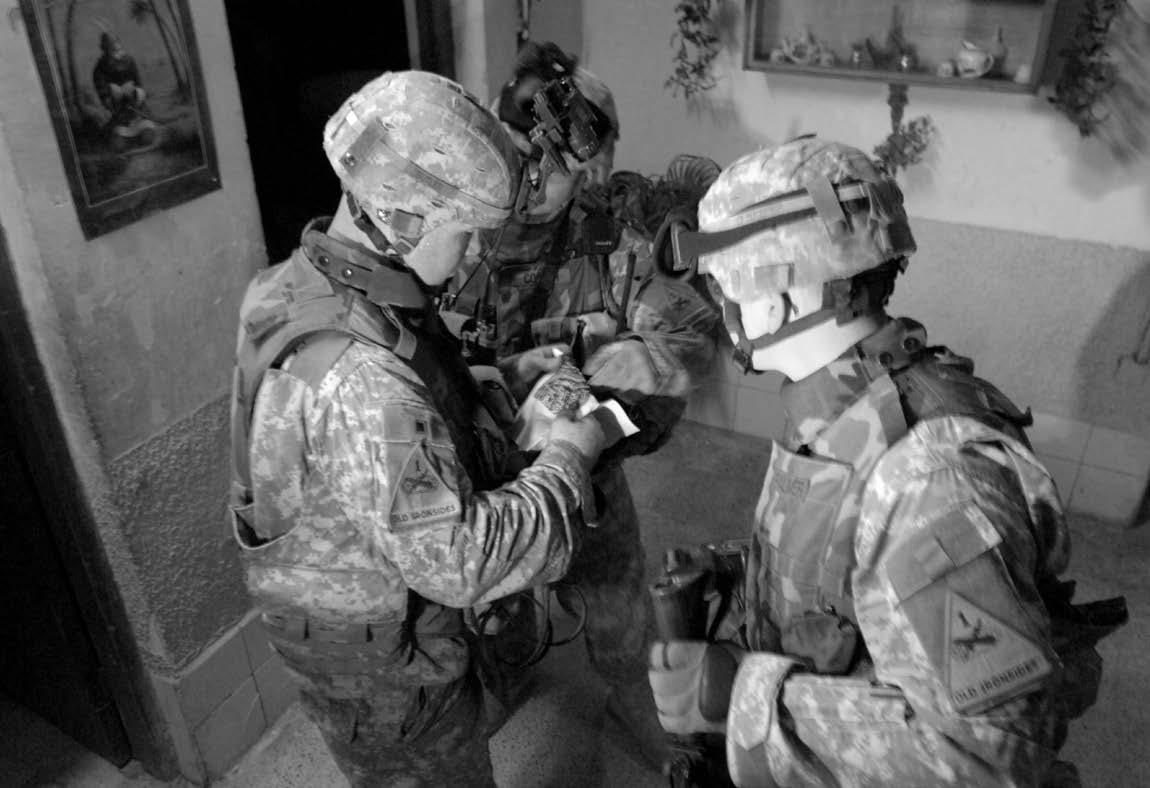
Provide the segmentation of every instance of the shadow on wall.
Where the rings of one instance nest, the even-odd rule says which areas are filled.
[[[1082,347],[1075,366],[1074,416],[1079,419],[1150,439],[1150,253],[1142,263],[1112,296],[1101,319],[1091,330]]]

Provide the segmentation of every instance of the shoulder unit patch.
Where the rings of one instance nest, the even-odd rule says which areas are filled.
[[[393,486],[390,514],[390,525],[392,530],[402,530],[458,518],[463,509],[458,493],[440,474],[423,443],[414,446]]]
[[[1052,664],[1040,646],[953,591],[948,591],[946,606],[946,675],[951,701],[960,713],[973,714],[1020,695],[1031,689],[1052,671]]]

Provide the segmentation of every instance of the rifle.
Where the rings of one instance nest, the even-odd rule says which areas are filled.
[[[663,574],[649,588],[653,601],[658,640],[704,640],[714,643],[729,614],[740,628],[745,614],[743,588],[749,544],[749,540],[732,540],[689,549],[671,549],[664,555]],[[698,734],[689,736],[669,735],[671,760],[663,767],[671,788],[721,788],[732,785],[727,771],[724,737],[714,734]],[[726,708],[708,710],[707,697],[699,699],[704,717],[713,718],[725,714]]]

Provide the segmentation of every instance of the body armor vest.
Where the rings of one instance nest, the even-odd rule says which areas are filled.
[[[994,386],[972,375],[973,364],[943,348],[924,348],[922,327],[910,320],[897,320],[858,348],[869,383],[863,394],[808,443],[792,451],[775,442],[755,517],[755,552],[748,568],[748,608],[771,623],[765,630],[748,632],[753,649],[779,650],[779,631],[797,616],[812,612],[842,614],[856,624],[851,588],[855,535],[863,492],[877,461],[919,421],[935,417],[962,416],[972,418],[1027,445],[1020,427],[1029,423],[1029,414],[1023,414]],[[1020,479],[1028,498],[1035,493]]]
[[[506,441],[480,402],[476,384],[424,297],[421,310],[414,290],[396,294],[404,303],[398,310],[384,300],[385,292],[373,304],[364,294],[320,273],[317,266],[352,271],[341,244],[309,227],[300,248],[285,262],[266,270],[253,283],[245,300],[235,374],[232,426],[234,470],[231,509],[235,534],[243,555],[249,589],[257,602],[270,637],[291,668],[311,678],[324,677],[326,692],[360,694],[370,682],[393,676],[397,669],[413,674],[417,683],[439,683],[459,678],[469,665],[468,638],[461,611],[433,603],[408,590],[397,573],[387,571],[363,530],[341,513],[324,511],[324,495],[306,495],[303,507],[285,522],[276,522],[274,514],[259,510],[252,494],[249,467],[249,433],[255,397],[266,374],[294,353],[291,374],[315,388],[353,340],[388,349],[397,354],[397,375],[407,366],[426,387],[450,434],[429,437],[452,442],[474,489],[490,489],[502,481],[496,469],[506,457]],[[285,473],[302,460],[303,446],[277,457]]]

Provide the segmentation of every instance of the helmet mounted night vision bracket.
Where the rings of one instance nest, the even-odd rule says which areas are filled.
[[[506,106],[510,99],[505,96],[500,105],[500,118],[527,136],[532,144],[533,156],[540,164],[533,178],[528,167],[524,167],[514,209],[517,216],[544,202],[547,180],[554,171],[568,176],[572,170],[565,158],[567,154],[580,163],[587,163],[599,153],[612,130],[612,124],[607,115],[584,96],[571,76],[565,75],[541,84],[532,95],[530,117],[533,125],[526,129],[522,113]],[[517,85],[514,81],[505,88],[505,94],[513,94]]]

